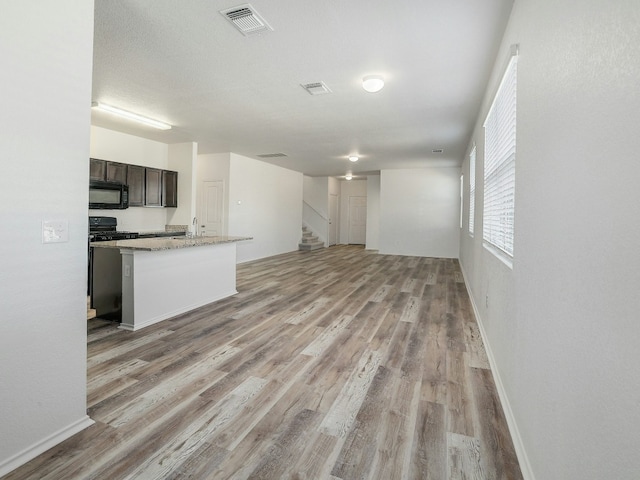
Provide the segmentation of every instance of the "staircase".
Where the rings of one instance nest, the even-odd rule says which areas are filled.
[[[304,251],[311,251],[319,249],[324,248],[324,242],[319,241],[318,237],[313,234],[306,226],[302,226],[302,238],[299,244],[299,250]]]

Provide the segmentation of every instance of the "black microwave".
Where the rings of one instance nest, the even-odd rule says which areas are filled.
[[[89,209],[124,209],[128,208],[128,186],[120,183],[110,182],[91,181],[89,185]]]

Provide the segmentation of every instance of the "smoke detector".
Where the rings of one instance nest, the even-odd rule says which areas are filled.
[[[242,34],[246,36],[263,33],[269,31],[273,31],[273,29],[249,3],[219,11],[221,14],[239,30]]]
[[[321,82],[317,82],[305,84],[300,84],[310,95],[319,95],[323,94],[332,93],[332,92],[324,82],[320,81]]]

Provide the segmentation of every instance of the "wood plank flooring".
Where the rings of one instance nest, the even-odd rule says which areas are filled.
[[[114,324],[98,319],[88,321],[88,406],[93,425],[6,476],[6,480],[35,479],[353,479],[516,480],[522,477],[457,260],[380,255],[355,246],[339,246],[310,252],[295,252],[240,265],[236,274],[239,294],[137,332],[119,331]]]

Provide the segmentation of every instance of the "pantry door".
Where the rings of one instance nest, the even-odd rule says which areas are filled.
[[[219,235],[224,235],[224,182],[218,180],[214,181],[203,181],[201,192],[201,203],[199,211],[200,218],[198,218],[198,234],[214,236]]]
[[[367,196],[349,196],[349,218],[348,241],[349,244],[366,244],[366,216]]]

